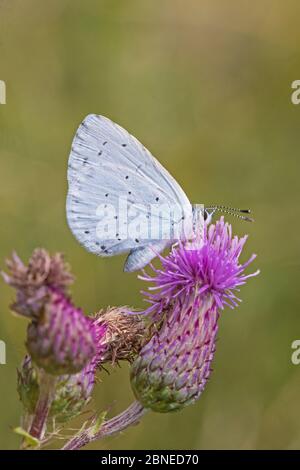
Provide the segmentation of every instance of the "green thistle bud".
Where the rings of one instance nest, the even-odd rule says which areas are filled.
[[[211,308],[212,302],[208,300],[200,304],[194,300],[183,305],[176,304],[170,319],[164,322],[160,329],[155,332],[147,345],[143,348],[132,366],[131,373],[131,383],[135,396],[144,407],[159,412],[167,412],[179,410],[195,401],[203,390],[210,372],[210,364],[213,358],[215,350],[215,340],[218,327],[217,323],[218,315],[216,308]]]
[[[89,363],[80,373],[72,375],[65,375],[57,377],[55,388],[55,393],[48,416],[55,419],[58,422],[65,422],[79,415],[85,407],[90,401],[95,381],[95,376],[97,365],[96,359]],[[27,414],[33,415],[35,411],[39,395],[40,388],[39,381],[39,375],[38,371],[32,362],[30,356],[26,355],[18,373],[18,384],[17,388],[21,402]]]
[[[30,356],[26,355],[22,363],[21,368],[17,370],[18,375],[17,382],[17,390],[21,401],[25,409],[29,414],[33,414],[34,412],[39,395],[39,387],[38,374],[37,370],[33,366]]]

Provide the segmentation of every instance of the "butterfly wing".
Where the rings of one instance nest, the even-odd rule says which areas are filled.
[[[124,272],[130,272],[141,269],[147,265],[152,259],[156,257],[158,253],[160,253],[171,244],[170,241],[164,240],[160,240],[149,244],[149,245],[131,250],[125,262],[124,267]]]
[[[182,238],[192,230],[192,207],[186,195],[176,181],[139,141],[124,129],[107,118],[96,115],[88,115],[80,125],[73,140],[68,167],[68,179],[69,187],[67,199],[67,218],[70,228],[77,239],[87,250],[102,256],[111,256],[149,246],[159,239],[167,240]],[[167,208],[166,212],[156,212],[151,209],[157,206]],[[134,263],[130,263],[130,270],[134,270]],[[168,217],[170,208],[173,218]]]

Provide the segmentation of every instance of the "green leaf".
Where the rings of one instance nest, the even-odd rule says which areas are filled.
[[[107,413],[107,411],[103,411],[96,419],[95,422],[91,428],[90,428],[89,432],[93,435],[97,434],[98,432],[101,428],[105,420]]]
[[[39,447],[40,445],[40,441],[32,436],[22,428],[21,427],[17,427],[12,430],[15,432],[15,433],[23,437],[25,441],[26,446],[29,447]]]

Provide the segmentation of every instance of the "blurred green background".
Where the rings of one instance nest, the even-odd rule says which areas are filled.
[[[65,253],[77,278],[73,291],[75,302],[88,313],[109,305],[144,305],[140,293],[143,283],[133,274],[122,273],[124,257],[103,260],[86,252],[75,240],[67,226],[65,215],[66,169],[71,140],[80,121],[88,113],[103,114],[118,122],[141,140],[181,184],[192,201],[250,207],[256,220],[254,225],[231,219],[238,234],[249,233],[250,237],[244,257],[255,251],[258,257],[251,269],[261,268],[261,274],[241,290],[243,302],[239,309],[222,313],[213,374],[200,400],[180,413],[167,415],[149,414],[141,424],[116,437],[88,446],[95,449],[208,449],[300,448],[300,368],[291,363],[291,342],[300,338],[299,239],[299,185],[300,107],[291,103],[291,82],[300,78],[300,46],[299,1],[261,0],[180,1],[176,0],[53,0],[46,2],[35,0],[0,0],[0,78],[7,84],[7,104],[0,106],[0,264],[14,249],[26,260],[36,246]],[[2,283],[0,287],[0,338],[7,344],[7,365],[0,365],[0,448],[5,449],[17,448],[19,439],[10,430],[18,424],[21,410],[16,391],[16,369],[24,353],[25,321],[12,316],[8,307],[14,292]],[[95,393],[95,405],[98,410],[111,406],[111,415],[123,410],[133,399],[128,379],[127,364],[108,375],[104,373]]]

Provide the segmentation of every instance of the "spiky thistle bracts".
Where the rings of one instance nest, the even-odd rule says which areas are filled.
[[[218,310],[213,304],[211,297],[207,297],[203,300],[198,297],[196,299],[187,297],[182,303],[181,299],[174,303],[172,312],[162,323],[161,327],[155,332],[146,346],[142,348],[140,354],[133,364],[131,371],[131,383],[135,396],[146,409],[159,412],[177,411],[195,402],[200,395],[210,374],[210,369],[215,350],[215,342],[218,329]]]
[[[59,292],[54,291],[48,295],[48,300],[38,318],[34,318],[30,323],[28,327],[26,346],[29,353],[37,365],[52,375],[75,374],[81,370],[96,356],[100,356],[105,347],[103,344],[106,328],[104,324],[100,325],[91,318],[84,315],[81,309],[76,308],[71,301]]]

